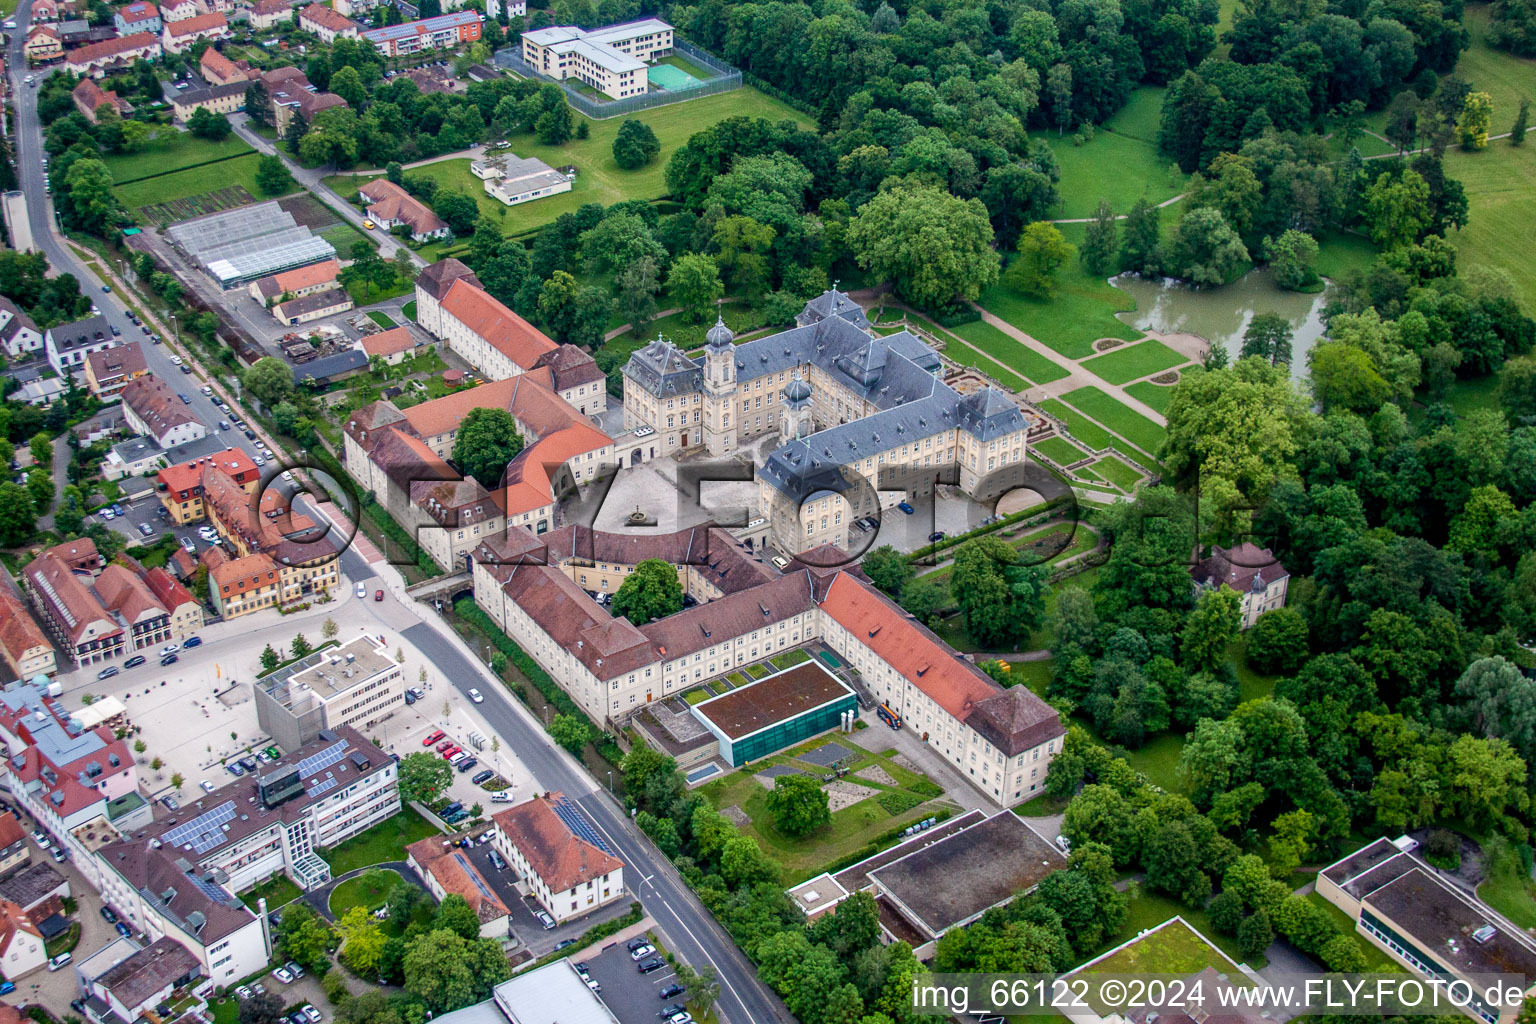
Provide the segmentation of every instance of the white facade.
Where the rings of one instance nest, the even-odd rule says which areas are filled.
[[[104,318],[93,317],[88,320],[49,329],[45,336],[46,357],[51,367],[61,376],[68,374],[83,374],[86,357],[91,353],[115,347],[119,340],[111,331]]]
[[[561,80],[575,78],[614,99],[646,94],[649,90],[647,64],[671,52],[674,44],[674,31],[671,25],[658,19],[651,18],[592,30],[585,30],[575,26],[555,26],[522,34],[522,57],[528,64],[549,77]]]

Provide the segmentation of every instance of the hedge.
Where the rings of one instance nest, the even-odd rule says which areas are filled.
[[[418,568],[430,578],[442,575],[443,571],[432,559],[389,514],[384,508],[375,501],[369,501],[363,505],[364,513],[379,527],[386,537],[401,547],[407,556],[411,557]]]

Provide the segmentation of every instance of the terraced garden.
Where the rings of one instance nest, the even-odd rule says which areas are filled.
[[[1112,384],[1123,385],[1130,381],[1150,376],[1189,361],[1185,356],[1157,340],[1150,338],[1137,344],[1112,348],[1103,355],[1082,361],[1081,366]]]

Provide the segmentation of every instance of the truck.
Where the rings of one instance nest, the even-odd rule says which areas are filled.
[[[878,717],[894,730],[899,730],[902,724],[902,720],[898,714],[886,704],[883,703],[878,706],[877,713]]]

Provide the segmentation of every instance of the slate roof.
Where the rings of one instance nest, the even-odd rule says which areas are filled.
[[[1241,594],[1251,590],[1262,591],[1276,581],[1288,577],[1289,573],[1268,549],[1261,548],[1248,540],[1230,549],[1213,546],[1211,555],[1198,563],[1192,571],[1192,576],[1196,583],[1213,586],[1224,585]]]
[[[424,268],[416,279],[416,287],[424,291],[434,299],[440,301],[454,282],[461,279],[466,280],[478,287],[482,287],[478,279],[467,265],[454,258],[445,258]]]

